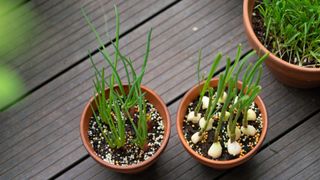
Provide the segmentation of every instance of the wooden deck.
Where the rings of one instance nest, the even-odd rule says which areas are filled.
[[[267,107],[269,116],[269,127],[267,137],[261,151],[251,160],[242,166],[226,171],[217,171],[204,166],[195,161],[183,148],[178,138],[175,126],[175,120],[177,107],[184,93],[196,83],[197,50],[202,48],[204,58],[201,69],[207,71],[214,55],[219,51],[234,57],[237,45],[241,43],[245,54],[251,50],[244,33],[242,21],[242,0],[203,0],[199,1],[189,0],[124,0],[104,1],[74,0],[62,1],[30,0],[21,2],[20,0],[16,2],[20,6],[30,6],[36,13],[29,17],[40,20],[33,29],[38,35],[32,42],[24,42],[19,45],[23,47],[29,46],[21,53],[10,56],[0,63],[9,65],[21,74],[27,86],[27,93],[17,102],[7,107],[0,115],[0,179],[130,179],[134,177],[144,179],[287,179],[320,179],[320,88],[309,90],[300,90],[287,87],[277,82],[265,67],[261,83],[263,87],[262,97]],[[121,16],[121,42],[123,51],[136,62],[136,67],[140,67],[147,32],[152,26],[153,30],[151,56],[143,83],[156,91],[164,100],[170,109],[172,131],[168,146],[157,162],[146,171],[136,175],[125,175],[112,172],[98,165],[88,154],[82,144],[79,134],[79,126],[80,114],[93,91],[92,84],[93,73],[88,58],[88,50],[92,53],[94,61],[100,66],[104,66],[102,58],[97,52],[98,45],[80,13],[82,5],[92,18],[100,33],[107,32],[103,23],[107,20],[111,35],[114,30],[114,18],[113,7],[114,3],[118,5]],[[223,71],[225,63],[221,63],[219,72]],[[125,77],[125,71],[121,68],[120,74]],[[109,46],[107,39],[103,40]]]

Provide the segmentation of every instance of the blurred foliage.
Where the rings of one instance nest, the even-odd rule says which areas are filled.
[[[31,10],[30,5],[22,4],[24,5],[19,5],[16,1],[10,0],[0,0],[0,57],[2,57],[1,61],[5,60],[2,58],[10,55],[14,55],[20,52],[23,47],[27,47],[24,42],[32,40],[32,33],[35,23],[35,13]]]
[[[35,26],[35,13],[31,11],[30,4],[22,4],[22,0],[20,1],[6,0],[0,0],[0,109],[11,103],[18,98],[23,94],[23,83],[16,72],[9,68],[10,62],[15,56],[19,56],[23,55],[23,51],[30,49],[30,43],[33,39],[32,33]]]
[[[9,104],[10,103],[14,102],[23,92],[23,87],[21,79],[20,79],[16,73],[8,68],[2,67],[0,67],[0,108],[2,108]]]

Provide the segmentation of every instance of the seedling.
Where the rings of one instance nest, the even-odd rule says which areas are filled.
[[[205,132],[214,129],[213,143],[208,151],[208,155],[214,158],[219,158],[222,153],[222,148],[220,140],[222,125],[227,123],[227,131],[229,139],[227,143],[229,155],[238,155],[241,151],[241,145],[236,141],[240,138],[242,130],[242,133],[248,136],[254,136],[256,132],[255,128],[247,123],[250,120],[256,120],[256,114],[251,108],[256,98],[261,91],[261,87],[259,84],[262,72],[262,62],[266,59],[268,55],[265,55],[256,61],[254,64],[248,63],[248,59],[253,56],[256,52],[251,52],[241,59],[241,46],[239,46],[233,66],[231,64],[231,60],[228,56],[226,59],[226,67],[224,72],[220,74],[218,84],[216,88],[210,87],[210,81],[214,74],[216,69],[221,61],[222,55],[218,53],[212,64],[208,77],[205,81],[200,92],[199,98],[194,111],[190,111],[187,117],[187,121],[191,121],[199,124],[199,131],[193,134],[191,138],[192,143],[196,144],[202,140]],[[241,71],[246,67],[241,88],[238,87],[238,79]],[[198,72],[198,81],[200,78],[199,73],[201,59],[199,59],[197,68]],[[241,122],[242,127],[240,132],[240,128],[236,125]],[[199,111],[202,106],[203,115]],[[201,51],[199,51],[199,58],[201,58]],[[242,120],[239,119],[243,116]]]
[[[105,69],[99,70],[93,61],[92,57],[90,56],[91,63],[95,72],[95,79],[93,83],[95,87],[95,93],[96,97],[94,101],[97,111],[91,106],[94,118],[97,123],[102,134],[105,140],[111,148],[122,148],[126,142],[126,134],[125,125],[127,121],[129,121],[134,130],[135,137],[132,143],[134,143],[142,149],[145,145],[147,140],[148,129],[147,125],[148,117],[149,116],[146,111],[146,101],[145,96],[141,89],[141,83],[145,72],[150,50],[151,33],[151,29],[148,34],[144,59],[141,72],[138,74],[134,68],[131,60],[120,52],[119,43],[120,22],[119,13],[117,8],[115,5],[116,24],[115,41],[110,40],[114,50],[113,59],[103,43],[102,39],[90,19],[82,8],[82,13],[100,45],[99,51],[107,64],[111,69],[111,77],[105,77]],[[126,91],[117,69],[119,62],[123,64],[126,73],[126,77],[128,86],[128,90]],[[138,119],[136,123],[131,112],[132,110],[138,112]],[[104,90],[108,87],[109,89],[108,98]]]

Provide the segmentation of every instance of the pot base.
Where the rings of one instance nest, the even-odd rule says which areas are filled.
[[[289,78],[289,77],[282,75],[284,74],[278,71],[280,70],[277,70],[270,65],[270,64],[266,62],[266,65],[267,67],[271,72],[275,78],[277,80],[283,84],[287,86],[302,89],[308,89],[313,88],[320,87],[320,81],[314,80],[304,79],[292,77]]]

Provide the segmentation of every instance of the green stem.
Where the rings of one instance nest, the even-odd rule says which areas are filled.
[[[199,102],[198,102],[196,107],[194,111],[195,115],[196,117],[200,109],[201,105],[202,98],[199,98]]]
[[[236,137],[235,132],[230,132],[230,139],[231,143],[235,142],[236,141]],[[230,131],[232,131],[231,129]],[[235,129],[234,128],[234,130],[235,130]]]
[[[221,118],[219,118],[218,125],[215,131],[214,138],[214,143],[217,142],[218,142],[219,135],[221,130],[222,124],[224,117],[222,117],[226,114],[224,112],[222,115],[221,113]]]
[[[242,124],[246,129],[248,125],[247,116],[247,108],[245,108],[243,113],[244,115]]]

